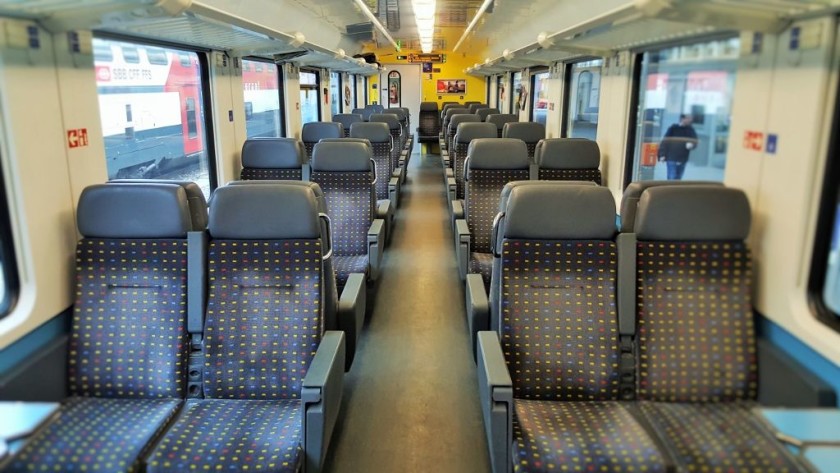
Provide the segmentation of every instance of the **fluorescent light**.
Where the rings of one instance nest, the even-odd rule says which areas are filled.
[[[453,49],[453,52],[457,50],[464,41],[468,35],[476,25],[481,16],[487,9],[494,0],[485,0],[481,6],[473,19],[465,30],[463,34]]]
[[[422,53],[429,53],[432,51],[433,43],[435,16],[436,0],[412,0],[412,5],[414,12]]]
[[[354,0],[362,12],[377,28],[392,45],[399,51],[400,47],[382,24],[370,10],[364,2],[363,0]]]

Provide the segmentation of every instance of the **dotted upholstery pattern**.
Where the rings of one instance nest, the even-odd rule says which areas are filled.
[[[390,143],[382,142],[372,143],[374,161],[377,179],[376,180],[376,191],[377,199],[389,199],[388,187],[389,181],[395,167],[393,165],[390,147]]]
[[[491,253],[491,237],[493,220],[498,212],[499,203],[501,198],[501,191],[508,182],[519,180],[527,180],[529,176],[529,170],[495,170],[475,169],[470,171],[470,180],[465,201],[465,216],[471,235],[471,251],[482,253]]]
[[[278,168],[274,169],[246,168],[242,169],[240,177],[241,180],[302,180],[302,170],[298,167],[293,169],[282,169]]]
[[[390,129],[390,133],[394,144],[392,151],[392,159],[399,161],[401,151],[404,147],[405,143],[402,137],[401,128],[395,129]]]
[[[39,471],[104,473],[141,471],[140,459],[150,447],[162,429],[174,415],[181,401],[172,399],[129,399],[73,397],[63,403],[56,418],[34,434],[7,466],[5,473],[17,473]]]
[[[185,240],[172,239],[136,240],[135,239],[81,239],[77,246],[76,298],[68,356],[68,381],[72,395],[117,398],[184,398],[187,360],[186,303],[187,245]]]
[[[373,202],[372,177],[370,172],[326,172],[318,171],[312,173],[311,180],[321,187],[325,195],[331,223],[334,254],[338,256],[351,255],[367,255],[367,233],[374,218],[373,211]]]
[[[454,128],[448,127],[446,138],[446,147],[448,150],[452,150],[455,146],[454,139],[457,130]]]
[[[362,255],[356,255],[352,256],[346,255],[343,256],[339,255],[333,257],[333,265],[336,276],[336,282],[339,294],[345,285],[351,273],[359,273],[366,274],[368,269],[368,263],[369,259],[367,254]]]
[[[602,176],[600,170],[596,169],[545,169],[541,168],[539,171],[539,180],[563,181],[567,180],[576,181],[592,181],[599,185],[602,185]]]
[[[434,136],[440,134],[440,121],[436,111],[421,111],[420,114],[419,132],[421,136]]]
[[[188,401],[183,413],[149,458],[147,472],[152,473],[177,473],[189,471],[244,471],[260,473],[295,473],[302,461],[302,428],[301,403],[297,400],[256,401],[228,400],[197,400]]]
[[[469,143],[456,143],[454,147],[453,158],[450,159],[450,165],[454,167],[454,172],[456,180],[456,193],[457,199],[464,199],[465,191],[464,173],[465,171],[465,163],[469,147]]]
[[[322,332],[321,307],[321,244],[317,239],[293,240],[210,240],[208,255],[209,288],[205,327],[205,356],[204,393],[207,398],[248,399],[274,400],[299,398],[303,379],[320,341]]]
[[[528,156],[531,161],[533,161],[535,156],[536,148],[538,142],[525,142],[526,146],[528,150]]]
[[[725,402],[755,399],[757,387],[757,359],[750,293],[751,267],[749,251],[742,242],[657,242],[637,243],[637,313],[639,353],[638,378],[638,398],[644,400],[675,402]]]
[[[485,290],[489,290],[491,281],[493,257],[492,253],[483,253],[471,252],[469,262],[469,273],[477,274],[481,275],[485,286]]]
[[[513,424],[513,460],[515,472],[664,472],[666,468],[664,459],[653,441],[624,405],[617,402],[564,402],[520,400],[515,398]]]
[[[304,147],[306,152],[307,160],[307,161],[311,161],[314,149],[314,147],[317,143],[318,142],[303,141]]]
[[[751,403],[664,403],[640,402],[640,409],[651,424],[669,442],[680,471],[699,472],[743,472],[781,472],[804,471],[783,445],[760,423],[750,411]]]
[[[563,401],[591,401],[614,400],[618,398],[618,363],[619,355],[615,289],[617,265],[617,252],[615,244],[609,241],[541,240],[514,240],[504,239],[501,264],[501,344],[512,379],[515,399]]]

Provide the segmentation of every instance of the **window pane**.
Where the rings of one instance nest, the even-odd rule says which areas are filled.
[[[94,38],[94,48],[99,51],[111,50],[111,54],[100,54],[95,57],[95,65],[99,103],[109,179],[126,178],[146,178],[195,181],[209,198],[210,186],[210,170],[206,142],[200,65],[197,53]],[[135,62],[130,62],[125,51],[133,51]],[[166,60],[160,61],[160,54],[165,54]]]
[[[243,60],[243,82],[246,122],[246,134],[248,138],[259,137],[283,137],[279,84],[279,74],[276,66],[258,61]]]
[[[739,38],[733,38],[646,52],[643,56],[639,94],[638,123],[632,180],[668,179],[705,180],[722,181],[724,177],[732,100],[739,48]]]
[[[520,110],[521,102],[521,95],[522,89],[521,84],[522,72],[518,72],[513,74],[513,93],[511,97],[512,103],[512,114],[519,114]]]
[[[300,86],[301,84],[300,97],[302,123],[315,122],[319,121],[318,112],[318,104],[319,100],[318,93],[317,74],[310,72],[300,72]]]
[[[330,90],[331,110],[333,115],[341,113],[340,108],[340,77],[339,73],[335,72],[331,72],[330,77]]]
[[[502,111],[502,105],[506,98],[505,90],[504,89],[503,76],[497,76],[497,95],[496,108]]]
[[[823,290],[823,297],[826,307],[835,314],[840,314],[840,202],[835,209],[834,223],[828,257]]]
[[[543,72],[534,75],[532,103],[533,111],[533,121],[545,125],[547,120],[548,103],[547,96],[547,83],[549,76],[549,72]]]
[[[598,121],[599,100],[600,92],[600,76],[603,59],[571,64],[571,81],[569,87],[567,114],[567,137],[584,138],[595,140]]]

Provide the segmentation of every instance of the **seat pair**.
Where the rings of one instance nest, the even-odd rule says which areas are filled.
[[[756,399],[757,377],[754,330],[750,300],[751,288],[750,257],[744,241],[749,231],[750,208],[742,191],[716,186],[659,186],[642,193],[633,233],[615,234],[615,202],[609,190],[589,183],[524,182],[508,185],[493,232],[493,280],[488,301],[481,280],[467,286],[471,296],[471,326],[477,331],[480,396],[494,471],[804,471],[797,461],[749,411]]]
[[[315,193],[307,186],[231,186],[215,191],[207,232],[195,229],[186,189],[178,184],[117,183],[91,186],[82,193],[77,210],[78,228],[83,237],[77,248],[76,298],[69,345],[68,379],[72,396],[62,404],[57,417],[38,430],[7,466],[6,471],[171,471],[228,469],[270,471],[319,471],[338,413],[342,391],[345,335],[325,330],[326,278],[333,276],[324,269],[330,252]]]

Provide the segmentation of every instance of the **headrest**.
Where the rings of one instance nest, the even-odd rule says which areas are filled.
[[[535,161],[540,168],[549,169],[598,169],[600,164],[600,152],[597,142],[583,138],[557,138],[553,139],[543,139],[537,143],[535,155]]]
[[[389,108],[391,109],[387,109],[382,113],[387,114],[395,115],[400,121],[401,121],[406,119],[407,115],[407,114],[403,109],[399,108]]]
[[[496,114],[500,114],[500,111],[496,108],[481,108],[483,109],[479,109],[474,113],[480,117],[481,121],[487,121],[487,117],[490,115]]]
[[[494,125],[486,123],[465,122],[458,125],[457,132],[455,136],[455,141],[458,143],[468,143],[474,139],[483,138],[497,138],[497,130]]]
[[[373,114],[374,113],[380,113],[384,110],[384,106],[377,104],[370,104],[365,106],[366,111],[367,110],[371,110]]]
[[[513,114],[492,114],[487,116],[486,120],[488,123],[492,123],[496,125],[498,129],[502,129],[506,123],[513,123],[518,122],[520,116]]]
[[[469,114],[469,110],[468,108],[460,107],[451,107],[447,109],[446,108],[445,120],[450,120],[453,115],[462,114]]]
[[[341,123],[344,129],[348,129],[352,123],[365,121],[361,114],[352,113],[350,114],[339,114],[333,115],[332,121],[337,123]]]
[[[363,122],[359,123],[354,123],[351,125],[350,136],[352,138],[360,138],[369,140],[371,143],[390,142],[391,138],[389,125],[383,122]]]
[[[397,108],[393,108],[393,110],[398,110],[403,112],[403,113],[406,118],[410,118],[410,112],[409,108],[405,107],[395,107]]]
[[[433,112],[431,111],[437,112],[437,102],[420,102],[420,111],[423,112]]]
[[[185,188],[177,184],[159,183],[113,183],[88,186],[83,191],[79,199],[77,210],[78,231],[84,236],[91,238],[141,239],[185,238],[187,233],[193,228],[189,205]]]
[[[529,169],[529,163],[527,147],[523,141],[517,139],[497,138],[479,138],[471,141],[468,149],[469,169],[491,169],[495,170],[508,169]]]
[[[390,129],[400,129],[401,125],[396,115],[387,113],[380,114],[371,114],[369,121],[373,123],[384,123],[388,125]]]
[[[206,198],[202,190],[199,185],[192,181],[182,181],[168,180],[164,181],[149,179],[119,179],[109,181],[109,183],[130,183],[153,184],[175,184],[180,186],[185,190],[189,206],[192,224],[192,230],[197,231],[206,229],[208,221],[208,206]]]
[[[209,230],[212,237],[216,239],[272,240],[321,238],[317,197],[311,188],[281,183],[272,184],[227,186],[216,189],[210,209]]]
[[[521,187],[548,186],[553,187],[559,184],[566,185],[598,186],[594,181],[542,181],[538,180],[534,181],[522,181],[512,181],[507,183],[502,190],[499,206],[499,211],[504,213],[511,193],[514,189]]]
[[[481,109],[488,108],[488,105],[484,104],[470,104],[468,108],[469,109],[471,113],[475,113],[477,110]]]
[[[615,234],[615,202],[609,189],[605,187],[585,185],[570,185],[553,181],[554,185],[540,186],[523,186],[514,188],[511,192],[505,212],[503,237],[513,239],[570,240],[601,240],[612,239]]]
[[[309,181],[272,180],[239,180],[235,181],[230,181],[226,186],[237,186],[242,185],[246,186],[259,185],[274,185],[295,186],[308,189],[315,194],[318,204],[318,208],[320,213],[328,214],[328,209],[323,191],[317,183]],[[213,199],[213,196],[211,196],[211,203]]]
[[[331,142],[336,143],[361,143],[368,147],[368,148],[372,148],[369,140],[362,138],[330,138],[326,139],[322,139],[319,143],[327,143]]]
[[[363,172],[370,171],[371,167],[372,151],[369,145],[365,143],[356,141],[351,142],[347,141],[322,141],[314,146],[313,155],[311,162],[312,171],[341,172]]]
[[[310,122],[304,124],[302,130],[302,141],[307,142],[317,142],[322,139],[327,138],[338,138],[343,137],[343,128],[341,123],[331,122]]]
[[[364,109],[362,108],[354,108],[353,110],[352,108],[351,114],[360,115],[360,116],[364,116]]]
[[[663,186],[650,188],[643,192],[639,202],[634,230],[638,239],[649,241],[663,240],[667,241],[682,240],[694,241],[743,240],[748,236],[750,230],[751,216],[750,204],[745,193],[738,189],[715,186],[701,186]]]
[[[545,138],[546,133],[545,126],[540,123],[532,122],[518,122],[514,123],[508,123],[503,126],[503,137],[510,138],[516,138],[524,141],[527,143],[535,143]]]
[[[620,206],[620,221],[621,219],[620,231],[625,233],[634,231],[638,205],[639,200],[644,191],[652,187],[669,186],[694,186],[699,185],[706,186],[710,185],[715,186],[723,186],[723,184],[718,182],[704,181],[683,181],[661,180],[659,181],[642,181],[630,183],[625,189]]]
[[[480,118],[478,116],[471,114],[457,114],[451,116],[448,125],[448,131],[456,131],[458,127],[461,123],[476,122],[480,122]]]
[[[305,150],[297,139],[291,138],[253,138],[245,141],[242,148],[241,159],[243,168],[281,169],[299,168],[305,161]]]

